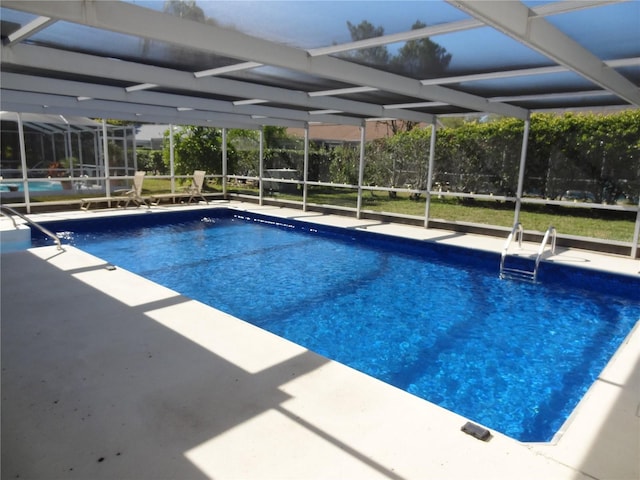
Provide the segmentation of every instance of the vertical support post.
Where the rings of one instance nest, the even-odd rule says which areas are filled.
[[[105,177],[105,188],[106,196],[111,196],[111,183],[110,176],[111,178],[109,163],[108,138],[108,134],[106,120],[102,118],[102,128],[103,138],[102,140],[104,161]]]
[[[28,174],[26,156],[26,152],[24,130],[21,113],[17,113],[17,119],[19,138],[20,155],[22,175],[23,190],[27,213],[31,213],[30,204],[30,195],[28,181]]]
[[[523,189],[524,178],[525,172],[528,141],[530,126],[530,114],[528,114],[524,124],[523,138],[522,145],[518,179],[518,183],[516,195],[516,200],[514,216],[514,225],[520,222],[520,217],[519,219]]]
[[[434,122],[431,127],[430,150],[429,151],[427,187],[425,211],[424,226],[427,229],[428,227],[430,212],[431,195],[433,171],[435,158],[436,134],[436,121],[434,118]]]
[[[170,123],[169,128],[169,133],[170,153],[169,157],[170,161],[170,177],[171,193],[175,195],[175,163],[174,140],[174,125]]]
[[[639,245],[640,238],[640,201],[639,201],[637,214],[636,219],[633,239],[631,251],[631,257],[635,259],[637,257]]]
[[[221,168],[222,172],[222,192],[224,197],[226,198],[227,192],[227,186],[228,164],[228,160],[227,137],[227,129],[226,127],[222,129],[222,164]]]
[[[61,116],[62,120],[65,122],[66,126],[66,130],[64,134],[63,135],[64,142],[65,158],[69,158],[71,156],[70,149],[70,126],[69,124],[63,116]]]
[[[94,135],[94,149],[95,173],[95,177],[100,177],[104,176],[103,171],[104,162],[101,163],[101,159],[103,159],[102,151],[102,147],[100,141],[100,129],[96,128]],[[98,181],[101,183],[101,180],[95,179]]]
[[[356,218],[361,219],[362,197],[362,189],[364,178],[364,155],[365,149],[366,127],[366,123],[363,122],[360,128],[360,150],[359,163],[358,186],[357,207],[356,214]]]
[[[69,165],[69,176],[74,178],[74,169],[75,167],[73,161],[73,152],[72,145],[71,128],[70,123],[63,117],[62,117],[66,124],[65,143],[65,157],[69,162],[68,167]]]
[[[122,133],[123,152],[124,156],[125,175],[129,175],[129,161],[128,150],[127,145],[128,147],[127,134],[127,128],[126,126],[121,129]],[[134,168],[134,172],[135,174],[135,170]]]
[[[137,154],[137,141],[135,133],[135,129],[134,127],[130,127],[131,132],[132,136],[132,151],[134,166],[134,171],[138,171]],[[126,129],[129,130],[129,128]]]
[[[50,137],[51,138],[51,142],[52,158],[51,162],[57,162],[58,160],[56,149],[55,137],[55,133],[52,133]]]
[[[263,204],[263,184],[264,162],[264,130],[265,129],[261,128],[259,134],[259,176],[258,180],[259,184],[259,205],[262,206]]]
[[[39,134],[40,143],[41,157],[44,163],[45,159],[46,161],[46,156],[44,144],[44,134],[42,133]]]
[[[82,142],[82,131],[78,131],[80,132],[77,132],[77,140],[78,156],[79,170],[80,176],[84,176],[84,163],[83,159]]]
[[[308,180],[309,158],[309,124],[307,123],[304,130],[304,156],[303,189],[303,211],[307,212],[307,204],[308,186],[307,184]]]

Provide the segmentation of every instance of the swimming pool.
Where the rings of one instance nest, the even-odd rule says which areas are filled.
[[[29,192],[41,192],[62,191],[63,189],[61,182],[51,181],[28,181]],[[0,192],[21,191],[23,190],[23,185],[22,181],[17,181],[14,183],[9,184],[5,183],[0,185]]]
[[[106,260],[247,321],[521,441],[548,441],[553,437],[640,316],[639,280],[543,264],[538,285],[498,280],[498,255],[384,236],[216,209],[185,214],[138,215],[98,222],[82,220],[46,226],[63,234],[70,242]]]

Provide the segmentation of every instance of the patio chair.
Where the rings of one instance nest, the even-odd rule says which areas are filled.
[[[104,202],[116,202],[116,206],[126,208],[133,202],[138,207],[143,204],[150,208],[150,204],[148,203],[147,199],[142,196],[142,189],[145,173],[144,171],[136,171],[134,177],[133,182],[133,186],[130,190],[122,191],[119,195],[88,198],[81,199],[81,209],[88,210],[93,203]]]
[[[193,176],[192,183],[190,187],[188,187],[187,192],[190,196],[187,202],[188,204],[194,199],[202,199],[207,205],[208,203],[207,199],[203,196],[202,192],[202,188],[204,183],[206,172],[201,170],[195,170]]]
[[[145,171],[137,171],[134,176],[133,183],[133,188],[123,193],[122,195],[126,196],[126,200],[121,201],[125,201],[124,208],[126,208],[131,202],[135,203],[138,207],[143,204],[150,208],[150,206],[146,199],[142,195],[142,188],[145,175]]]
[[[187,198],[186,203],[190,203],[194,199],[201,199],[208,204],[207,199],[203,196],[202,191],[206,172],[202,170],[195,170],[193,174],[191,186],[189,186],[181,192],[160,194],[155,194],[150,197],[150,200],[153,205],[158,205],[162,199],[170,199],[175,203],[176,199],[181,198]]]

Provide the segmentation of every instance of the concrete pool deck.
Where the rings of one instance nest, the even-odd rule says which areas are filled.
[[[636,479],[640,477],[640,327],[635,327],[552,444],[523,444],[493,431],[489,442],[479,441],[459,431],[466,419],[216,310],[121,269],[109,270],[105,262],[74,248],[45,247],[1,255],[2,368],[2,478],[153,479],[375,479]],[[501,252],[504,240],[281,208],[231,202],[224,205],[235,209]],[[639,260],[572,249],[561,249],[549,260],[638,276]],[[44,214],[33,217],[45,219],[122,214],[122,210]],[[145,208],[126,213],[149,214]],[[182,207],[153,207],[153,211]]]

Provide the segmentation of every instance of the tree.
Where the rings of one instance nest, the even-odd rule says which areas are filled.
[[[358,185],[359,165],[359,148],[351,145],[346,144],[338,146],[331,151],[331,155],[332,159],[329,168],[332,182],[355,185]]]
[[[567,190],[576,190],[596,202],[637,204],[640,193],[640,110],[632,110],[614,114],[607,115],[589,114],[534,114],[531,118],[524,183],[524,194],[537,195],[552,199],[559,198]],[[511,118],[494,118],[489,122],[468,121],[453,128],[441,128],[437,133],[433,177],[435,189],[439,183],[447,190],[514,196],[517,189],[524,123],[520,120]],[[400,186],[406,183],[421,189],[426,186],[426,169],[431,129],[417,129],[368,143],[366,153],[365,183]],[[349,171],[347,163],[342,171]]]
[[[263,129],[263,134],[266,148],[279,148],[285,145],[290,139],[290,137],[287,133],[287,127],[268,126],[264,126]]]
[[[162,157],[162,151],[146,150],[139,149],[136,153],[137,159],[138,169],[148,172],[154,172],[154,174],[165,175],[167,172],[167,168]]]
[[[204,69],[228,65],[228,59],[219,56],[208,52],[198,51],[177,45],[166,45],[147,39],[143,39],[141,46],[143,56],[155,56],[157,60],[166,62],[167,66],[172,67],[187,67],[194,64],[202,65]],[[164,12],[184,19],[214,26],[218,24],[215,19],[206,16],[203,10],[197,4],[195,0],[166,0],[163,7]]]
[[[350,59],[356,62],[377,67],[391,72],[410,76],[417,79],[433,78],[439,76],[447,69],[452,57],[445,48],[426,37],[415,40],[408,40],[395,56],[390,55],[387,47],[383,45],[359,50],[346,55]],[[353,42],[383,36],[385,29],[381,26],[377,27],[365,20],[357,25],[346,22]],[[418,122],[390,120],[386,122],[394,134],[404,131],[409,131],[417,126]],[[412,25],[412,30],[420,29],[426,27],[425,23],[418,20]]]
[[[389,54],[385,45],[370,48],[357,50],[349,56],[356,62],[371,65],[385,66],[389,64]],[[356,26],[347,20],[347,26],[351,34],[352,41],[356,41],[383,36],[384,34],[384,27],[375,27],[369,22],[365,20]]]
[[[204,170],[209,173],[219,174],[222,170],[222,133],[220,129],[195,126],[186,126],[174,133],[175,170],[178,175],[191,175],[195,169]],[[168,163],[169,153],[169,132],[166,131],[163,150],[164,160]],[[228,150],[229,161],[234,159],[235,153],[231,144]]]
[[[391,56],[386,46],[382,45],[358,50],[349,54],[349,58],[357,62],[381,67],[393,72],[419,79],[433,78],[441,74],[447,69],[452,57],[451,53],[447,53],[446,49],[427,37],[407,41],[395,56]],[[346,22],[353,42],[383,36],[385,29],[381,26],[377,27],[365,20],[356,25]],[[424,22],[417,20],[411,28],[412,30],[421,29],[427,26]]]
[[[210,23],[213,21],[207,18],[202,8],[198,7],[195,0],[166,0],[164,5],[163,12],[184,18],[197,21],[204,23]]]
[[[392,63],[398,71],[417,79],[424,79],[437,77],[443,73],[447,68],[452,58],[451,54],[447,53],[446,49],[428,38],[424,37],[416,40],[408,40],[393,59]],[[425,28],[426,24],[420,21],[416,21],[412,27],[413,30]]]

